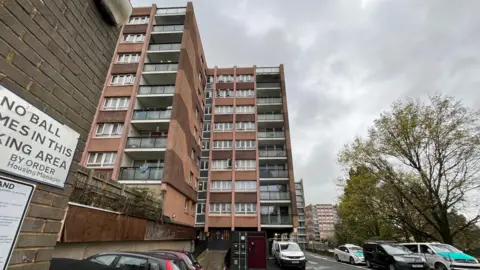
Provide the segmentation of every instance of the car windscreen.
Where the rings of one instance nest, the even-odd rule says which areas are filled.
[[[452,246],[445,244],[431,244],[432,247],[437,253],[442,252],[451,252],[460,253],[463,252],[459,250]]]
[[[300,247],[296,244],[294,243],[290,243],[288,244],[280,244],[280,248],[281,250],[292,251],[301,251]]]
[[[403,246],[399,245],[389,245],[385,244],[380,246],[383,247],[388,254],[393,255],[400,255],[413,254],[413,252],[407,248]]]

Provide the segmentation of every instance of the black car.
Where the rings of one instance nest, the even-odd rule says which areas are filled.
[[[397,244],[389,242],[368,242],[363,245],[363,253],[367,267],[371,268],[374,266],[392,270],[420,269],[428,270],[429,267],[424,258],[421,256],[416,255],[407,248]]]
[[[175,261],[176,257],[172,256],[159,255],[143,252],[113,252],[109,253],[103,253],[92,256],[86,259],[88,261],[113,267],[120,270],[182,270],[176,265]]]

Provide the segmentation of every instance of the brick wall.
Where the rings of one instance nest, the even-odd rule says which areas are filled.
[[[57,120],[80,133],[80,138],[67,183],[64,190],[38,184],[21,231],[17,244],[8,269],[32,269],[39,270],[48,269],[50,261],[72,189],[72,184],[85,144],[119,34],[119,28],[105,24],[94,4],[94,0],[0,0],[0,82],[16,94]]]

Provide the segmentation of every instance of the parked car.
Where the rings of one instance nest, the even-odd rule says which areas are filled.
[[[288,267],[296,267],[301,269],[305,269],[307,261],[305,255],[297,243],[288,241],[274,241],[272,247],[272,253],[274,257],[275,263],[279,265],[281,268]]]
[[[79,260],[63,258],[52,258],[50,265],[49,270],[82,270],[86,269],[93,270],[112,270],[119,269],[109,266],[100,264],[93,262],[83,260]]]
[[[363,251],[366,264],[368,268],[377,267],[385,268],[391,270],[421,269],[427,270],[429,267],[424,257],[417,255],[404,246],[394,243],[380,242],[368,242],[363,245]]]
[[[185,270],[178,267],[175,263],[175,256],[169,256],[145,253],[143,252],[112,252],[110,253],[103,253],[92,256],[87,258],[86,260],[92,262],[113,267],[117,269],[126,270]]]
[[[346,244],[340,246],[335,249],[334,250],[334,256],[336,260],[336,261],[343,262],[348,262],[351,264],[361,264],[365,263],[363,252],[362,248],[358,246],[351,244]]]
[[[188,270],[202,270],[201,266],[200,265],[197,261],[193,262],[189,256],[188,255],[188,254],[182,251],[166,250],[154,250],[156,251],[151,251],[148,253],[163,254],[174,256],[177,258],[180,258],[186,265]]]
[[[430,268],[435,269],[443,270],[458,269],[480,269],[480,263],[473,257],[448,244],[436,243],[403,243],[402,245],[406,247],[413,252],[417,254],[424,256]]]

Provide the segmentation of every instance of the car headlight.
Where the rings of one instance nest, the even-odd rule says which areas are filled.
[[[395,261],[404,262],[406,261],[405,258],[397,256],[395,256],[393,257]]]

